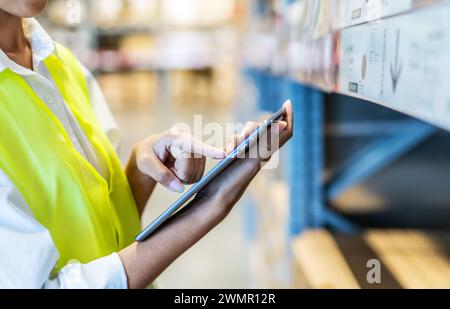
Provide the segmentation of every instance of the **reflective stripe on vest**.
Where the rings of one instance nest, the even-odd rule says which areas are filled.
[[[44,61],[56,85],[93,147],[100,160],[109,171],[109,181],[105,180],[74,147],[63,126],[47,106],[33,91],[22,77],[8,69],[0,73],[0,167],[14,184],[29,206],[36,219],[49,230],[60,256],[56,269],[60,269],[70,260],[76,260],[85,263],[119,250],[131,243],[140,228],[139,215],[130,188],[116,152],[103,131],[92,110],[87,83],[77,59],[64,47],[57,44],[55,52]]]

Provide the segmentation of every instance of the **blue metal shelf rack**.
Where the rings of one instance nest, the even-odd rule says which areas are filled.
[[[325,94],[319,90],[301,84],[282,76],[277,76],[259,69],[247,68],[244,72],[245,76],[254,83],[259,93],[259,106],[260,110],[274,111],[278,109],[280,103],[289,98],[293,101],[294,117],[294,134],[291,144],[290,199],[290,235],[296,235],[306,229],[326,226],[341,232],[354,232],[358,230],[357,226],[326,205],[347,189],[364,180],[403,155],[436,133],[439,129],[432,125],[414,119],[402,122],[389,134],[376,139],[363,149],[355,153],[339,166],[331,179],[325,183],[324,178],[324,133],[323,129],[324,119],[324,100]]]

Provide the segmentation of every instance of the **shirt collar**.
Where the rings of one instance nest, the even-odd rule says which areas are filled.
[[[40,62],[42,61],[52,54],[55,50],[55,46],[54,42],[49,35],[38,22],[35,18],[24,18],[23,23],[24,33],[30,44],[33,56],[33,64],[36,69]],[[0,49],[0,73],[4,70],[9,68],[14,72],[21,75],[33,74],[33,71],[19,65],[13,61]]]

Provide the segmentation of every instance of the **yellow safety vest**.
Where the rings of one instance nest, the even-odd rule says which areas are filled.
[[[85,263],[119,250],[130,244],[140,229],[140,222],[136,206],[127,180],[116,152],[104,133],[92,110],[87,83],[77,59],[64,47],[57,43],[55,52],[47,58],[44,62],[58,88],[96,152],[101,162],[109,169],[109,181],[104,179],[75,148],[63,126],[47,106],[33,91],[22,77],[8,69],[0,73],[0,167],[14,184],[29,206],[36,219],[49,230],[60,256],[56,271],[73,259]]]

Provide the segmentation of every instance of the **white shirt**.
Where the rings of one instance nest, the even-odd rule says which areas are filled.
[[[50,275],[58,261],[59,255],[49,231],[35,219],[29,207],[13,183],[9,180],[7,176],[0,168],[0,288],[127,288],[127,280],[123,265],[117,253],[101,258],[86,264],[72,263],[66,265],[54,277]],[[92,147],[53,81],[43,61],[47,57],[55,51],[54,42],[35,19],[23,19],[24,31],[30,43],[33,55],[33,71],[23,67],[10,60],[0,48],[0,73],[8,68],[21,76],[47,105],[63,125],[75,147],[106,179],[109,175],[102,168]],[[118,141],[118,130],[111,112],[100,89],[93,76],[83,67],[88,84],[94,111],[111,142],[117,145]]]

